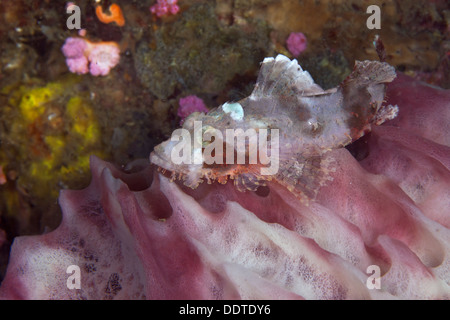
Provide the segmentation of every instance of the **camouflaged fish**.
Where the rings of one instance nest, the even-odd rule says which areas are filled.
[[[291,60],[281,54],[274,58],[264,58],[254,90],[250,96],[234,103],[226,103],[212,110],[206,114],[197,112],[187,117],[181,129],[175,130],[171,138],[157,146],[150,156],[150,161],[164,171],[168,171],[173,179],[181,179],[188,187],[195,188],[203,181],[225,183],[231,178],[240,191],[255,190],[266,181],[274,180],[287,188],[304,202],[314,199],[318,191],[330,179],[330,172],[335,170],[333,162],[323,155],[332,150],[343,147],[358,139],[371,129],[372,124],[378,125],[397,116],[398,106],[383,106],[386,87],[396,76],[394,68],[387,63],[374,61],[357,61],[353,71],[338,87],[325,91],[315,83],[309,73],[301,68],[296,60]]]

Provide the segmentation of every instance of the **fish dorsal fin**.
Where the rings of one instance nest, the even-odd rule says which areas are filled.
[[[323,89],[315,83],[308,71],[304,71],[298,63],[296,59],[291,60],[283,55],[279,54],[276,58],[270,57],[263,60],[256,84],[251,96],[253,98],[258,97],[281,96],[289,96],[293,95],[298,96],[306,96],[322,94],[324,93]]]
[[[367,61],[356,61],[354,68],[351,74],[347,76],[345,80],[342,82],[341,86],[349,86],[351,85],[359,87],[367,86],[377,84],[383,84],[392,82],[396,77],[395,68],[385,62],[371,61],[365,60]]]

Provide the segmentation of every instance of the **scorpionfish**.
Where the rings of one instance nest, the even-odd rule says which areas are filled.
[[[170,174],[172,180],[181,179],[187,187],[195,188],[205,180],[209,183],[216,181],[223,184],[232,178],[239,191],[255,190],[267,181],[274,180],[288,189],[304,203],[314,199],[319,189],[331,179],[331,173],[336,170],[333,160],[324,155],[331,150],[344,147],[370,131],[372,125],[379,125],[388,120],[395,118],[398,112],[398,106],[383,105],[386,87],[396,76],[395,69],[385,62],[371,61],[356,61],[354,69],[337,88],[325,90],[315,83],[309,73],[301,68],[297,61],[278,54],[276,58],[264,58],[255,87],[251,95],[239,101],[226,103],[206,113],[196,112],[186,118],[181,128],[174,131],[170,139],[156,146],[149,160],[165,173]]]

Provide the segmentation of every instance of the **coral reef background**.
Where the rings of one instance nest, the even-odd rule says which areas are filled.
[[[95,42],[104,41],[117,42],[121,52],[120,63],[105,77],[72,74],[67,67],[61,48],[68,37],[77,37],[77,30],[69,30],[66,25],[66,3],[41,0],[20,0],[0,2],[0,169],[0,282],[4,274],[13,237],[21,235],[40,234],[56,228],[62,220],[57,200],[60,189],[83,189],[90,181],[89,156],[94,154],[121,167],[138,158],[147,158],[154,146],[167,138],[180,121],[177,112],[181,98],[191,95],[199,96],[210,107],[247,96],[252,89],[262,58],[280,53],[291,56],[285,42],[291,32],[301,32],[307,37],[308,47],[298,58],[300,65],[311,73],[314,79],[326,89],[337,85],[350,70],[354,60],[377,59],[377,54],[372,44],[375,35],[380,35],[387,52],[386,61],[401,71],[416,78],[444,88],[450,88],[450,39],[449,32],[450,6],[447,1],[374,1],[228,0],[218,1],[194,0],[178,1],[179,11],[166,17],[153,14],[150,9],[157,1],[100,1],[105,12],[112,3],[119,5],[125,18],[124,26],[102,23],[96,16],[96,2],[84,0],[74,2],[81,8],[81,26],[86,32],[85,38]],[[366,8],[374,3],[382,9],[382,30],[369,30],[366,26]]]

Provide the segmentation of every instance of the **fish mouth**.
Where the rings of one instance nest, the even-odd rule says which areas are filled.
[[[149,158],[150,162],[158,167],[158,171],[162,172],[165,176],[166,172],[171,173],[167,176],[173,177],[180,178],[186,175],[190,172],[189,167],[191,166],[184,164],[176,164],[171,160],[172,142],[168,140],[156,146],[150,154]]]
[[[167,162],[154,151],[152,151],[149,158],[150,162],[154,164],[159,167],[169,170],[171,169],[165,167]]]
[[[170,171],[174,171],[177,169],[170,159],[170,154],[171,148],[168,148],[168,141],[166,141],[156,146],[152,152],[150,154],[149,158],[150,162],[163,169]]]

